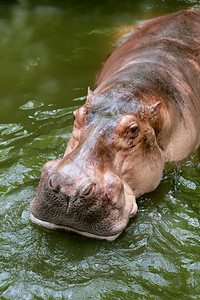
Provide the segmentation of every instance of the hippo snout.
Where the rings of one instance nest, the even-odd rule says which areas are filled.
[[[98,178],[94,179],[82,172],[77,173],[75,169],[72,169],[73,165],[66,165],[61,169],[59,162],[54,161],[45,164],[39,184],[36,196],[31,203],[31,220],[35,223],[50,228],[58,228],[77,232],[83,235],[107,239],[111,240],[115,238],[119,235],[126,225],[133,211],[134,204],[132,200],[129,196],[125,197],[128,193],[124,191],[124,184],[113,175],[113,180],[111,176],[104,176],[104,181]]]

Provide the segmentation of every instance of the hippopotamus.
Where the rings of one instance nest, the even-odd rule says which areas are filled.
[[[63,158],[50,161],[44,164],[36,196],[32,201],[30,206],[32,222],[51,229],[62,229],[75,232],[83,235],[112,241],[117,238],[127,225],[130,218],[136,215],[137,208],[136,198],[143,194],[153,191],[158,185],[162,177],[165,162],[179,161],[191,154],[200,144],[200,12],[193,10],[185,10],[153,19],[141,25],[114,50],[103,65],[96,82],[96,88],[92,92],[89,87],[85,104],[73,113],[74,121],[74,127],[65,152]]]

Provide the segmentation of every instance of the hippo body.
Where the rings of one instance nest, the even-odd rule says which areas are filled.
[[[110,240],[115,239],[127,225],[129,218],[134,216],[137,211],[136,197],[154,190],[160,182],[165,162],[183,159],[195,150],[200,144],[200,11],[187,10],[160,17],[149,21],[141,26],[112,52],[100,71],[97,81],[97,87],[93,93],[89,88],[86,103],[74,113],[74,128],[63,158],[48,162],[44,165],[41,178],[36,196],[31,203],[31,220],[35,223],[50,228],[64,229],[92,237]]]

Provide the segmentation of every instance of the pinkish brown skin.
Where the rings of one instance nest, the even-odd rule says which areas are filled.
[[[183,159],[198,147],[200,142],[200,11],[187,10],[151,20],[140,27],[112,53],[105,63],[99,75],[97,82],[97,87],[93,93],[89,89],[86,103],[74,113],[74,128],[63,159],[47,162],[44,166],[36,197],[31,201],[31,220],[40,225],[50,228],[63,229],[73,231],[88,236],[110,240],[115,239],[127,225],[129,218],[135,215],[137,211],[136,197],[144,193],[153,191],[160,182],[165,162]]]

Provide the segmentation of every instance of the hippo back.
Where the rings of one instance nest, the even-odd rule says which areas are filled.
[[[101,93],[107,89],[113,88],[117,90],[128,90],[137,98],[144,103],[148,104],[153,97],[161,101],[169,112],[170,116],[172,129],[170,133],[170,142],[166,148],[166,160],[181,160],[199,146],[200,142],[200,120],[199,122],[200,109],[200,11],[188,10],[164,16],[154,19],[142,25],[126,40],[117,48],[114,50],[103,66],[98,78],[97,83],[96,94]],[[186,143],[185,151],[179,149],[183,143]]]

